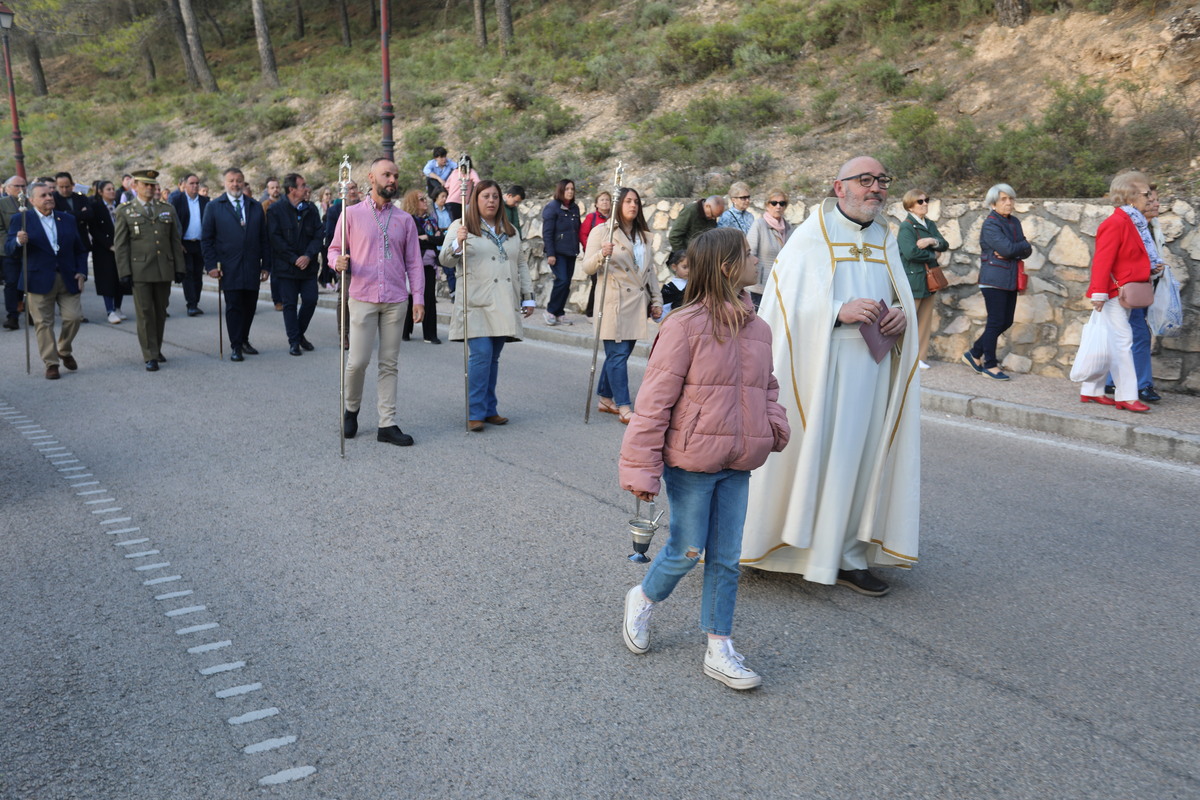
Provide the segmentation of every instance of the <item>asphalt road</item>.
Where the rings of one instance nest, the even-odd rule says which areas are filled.
[[[0,520],[0,797],[7,798],[485,798],[1195,798],[1200,797],[1200,625],[1195,510],[1200,470],[958,419],[925,416],[922,563],[912,572],[887,571],[895,591],[879,600],[777,574],[746,571],[740,589],[734,641],[765,679],[762,690],[739,694],[702,675],[698,574],[688,577],[653,619],[651,652],[638,658],[624,648],[619,631],[622,596],[645,569],[626,560],[632,502],[615,481],[621,425],[609,414],[581,423],[589,353],[530,342],[508,345],[501,359],[500,398],[509,426],[463,433],[461,345],[406,343],[401,350],[400,426],[418,442],[406,450],[374,441],[374,377],[368,379],[360,436],[338,458],[336,334],[332,314],[320,310],[309,336],[319,349],[298,359],[287,354],[280,315],[261,304],[251,339],[263,353],[240,364],[217,360],[215,302],[206,296],[204,317],[187,319],[176,291],[160,373],[143,371],[132,323],[108,326],[94,294],[74,352],[82,367],[56,383],[24,374],[23,333],[0,335]]]

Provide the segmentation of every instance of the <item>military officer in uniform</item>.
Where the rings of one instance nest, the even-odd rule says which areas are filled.
[[[185,261],[179,224],[173,205],[158,200],[158,172],[153,169],[133,172],[135,198],[120,205],[116,212],[114,244],[118,275],[126,291],[132,294],[136,313],[138,337],[147,371],[158,371],[160,362],[166,362],[161,351],[171,281],[181,282],[185,274]]]

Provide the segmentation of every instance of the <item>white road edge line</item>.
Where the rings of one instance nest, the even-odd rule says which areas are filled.
[[[260,720],[278,715],[280,712],[277,706],[248,712],[238,716],[232,717],[227,720],[230,725],[239,725]]]
[[[148,586],[158,585],[159,584],[181,580],[182,575],[174,575],[172,576],[166,576],[143,581],[143,585]]]
[[[297,737],[293,735],[269,739],[244,747],[243,752],[247,754],[252,754],[276,749],[293,743],[297,741]]]
[[[240,669],[245,666],[245,661],[239,661],[220,664],[198,670],[200,674],[205,676],[232,671]]]
[[[187,651],[190,654],[198,654],[224,648],[233,645],[229,639],[224,641],[212,642],[188,648]]]
[[[302,779],[307,777],[313,774],[317,771],[315,767],[309,766],[301,766],[284,770],[264,777],[259,780],[259,785],[275,785]]]
[[[222,699],[247,694],[251,692],[261,690],[264,684],[258,683],[252,683],[233,687],[215,692],[215,697]]]
[[[165,616],[170,617],[175,617],[195,613],[206,610],[206,605],[198,605],[196,606],[192,606],[184,607],[165,612]]]
[[[218,627],[218,623],[213,622],[182,628],[175,631],[176,635],[185,635],[212,629]]]

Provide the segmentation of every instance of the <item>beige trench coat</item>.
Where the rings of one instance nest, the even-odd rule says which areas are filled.
[[[457,272],[457,288],[450,328],[450,339],[457,342],[463,339],[463,303],[469,303],[468,332],[470,338],[485,337],[504,337],[510,341],[519,341],[523,335],[521,304],[523,298],[532,296],[533,291],[527,263],[526,253],[519,235],[510,236],[503,245],[507,259],[501,257],[499,249],[487,236],[469,235],[465,243],[467,254],[466,276],[462,271],[461,256],[454,256],[453,247],[462,220],[455,220],[449,228],[439,258],[443,266],[455,268]]]
[[[607,289],[597,284],[596,297],[598,303],[603,291],[604,301],[601,334],[601,339],[611,341],[639,340],[647,336],[648,304],[662,306],[663,301],[649,242],[646,246],[647,267],[639,271],[635,262],[632,242],[619,227],[614,236],[614,250],[608,266]],[[590,232],[583,262],[583,270],[587,275],[598,274],[603,264],[602,245],[608,241],[610,222],[595,228]]]

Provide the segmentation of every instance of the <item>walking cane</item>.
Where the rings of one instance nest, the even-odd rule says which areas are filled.
[[[596,310],[595,333],[585,408],[585,424],[590,423],[590,413],[601,334],[607,283],[607,275],[611,255],[604,257],[599,278],[600,288]],[[607,243],[611,245],[614,240],[615,232],[620,216],[620,209],[616,206],[620,192],[625,167],[623,162],[619,162],[616,168],[614,176],[613,200],[614,206],[608,223],[609,227]]]
[[[218,329],[219,357],[223,361],[223,335],[222,302],[222,281],[223,275],[220,262],[217,263],[218,281]]]
[[[340,457],[345,458],[345,435],[344,420],[346,397],[345,359],[348,326],[347,297],[347,280],[349,276],[349,268],[339,274],[339,306],[338,310],[339,326],[339,339],[340,397],[338,426],[340,438]],[[351,167],[348,154],[344,154],[343,159],[339,167],[339,180],[342,201],[341,216],[340,256],[347,256],[347,232],[348,224],[347,209],[348,185],[351,179]]]
[[[469,431],[470,413],[469,354],[468,310],[467,259],[467,243],[464,239],[461,255],[460,275],[458,279],[459,286],[456,292],[456,300],[461,297],[461,306],[463,311],[464,375],[465,425]],[[467,187],[471,170],[471,160],[469,154],[463,153],[460,157],[459,166],[461,181],[461,202],[462,216],[459,221],[461,226],[465,224],[465,216],[468,199]]]
[[[29,328],[32,317],[29,300],[28,263],[27,254],[28,238],[22,248],[22,267],[24,291],[24,306],[25,350],[27,375],[31,373],[30,336]],[[26,223],[26,196],[24,190],[19,194],[18,199],[22,222],[21,229],[27,235]]]

